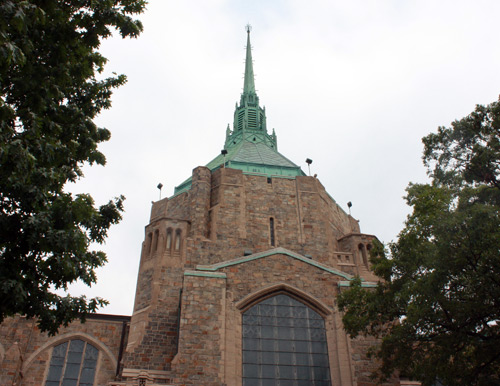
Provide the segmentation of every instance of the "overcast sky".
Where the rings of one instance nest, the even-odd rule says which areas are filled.
[[[106,71],[127,74],[128,83],[113,93],[113,107],[99,117],[98,124],[112,131],[112,139],[99,147],[107,157],[107,166],[86,168],[86,177],[70,189],[75,192],[90,192],[99,205],[120,194],[126,195],[124,219],[112,228],[105,246],[109,261],[105,268],[98,270],[99,283],[91,288],[75,285],[70,293],[105,297],[112,303],[99,312],[131,315],[133,305],[141,245],[150,213],[151,201],[159,199],[158,182],[164,184],[163,197],[172,195],[174,187],[190,176],[193,168],[208,163],[223,148],[226,125],[232,122],[235,104],[242,92],[246,36],[244,26],[250,22],[256,87],[262,105],[266,106],[268,129],[275,128],[280,152],[307,171],[306,158],[314,160],[311,168],[333,198],[347,211],[347,202],[352,201],[352,215],[359,220],[362,232],[376,235],[383,243],[395,240],[409,211],[403,198],[408,182],[426,182],[426,173],[421,161],[421,137],[470,113],[477,104],[487,104],[497,100],[500,93],[500,1],[462,0],[445,1],[357,0],[345,1],[329,0],[203,0],[179,1],[151,0],[142,18],[144,33],[137,40],[121,40],[118,36],[103,42],[101,51],[109,60]]]

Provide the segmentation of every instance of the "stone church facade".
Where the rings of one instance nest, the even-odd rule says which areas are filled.
[[[350,339],[343,330],[341,316],[336,306],[336,295],[358,274],[366,287],[373,286],[377,279],[370,270],[368,255],[375,236],[361,233],[358,222],[343,210],[328,193],[316,177],[308,176],[295,164],[278,152],[276,133],[267,131],[265,109],[261,108],[255,89],[249,32],[248,28],[244,89],[235,111],[233,127],[227,129],[224,150],[205,166],[194,168],[192,176],[176,188],[173,196],[153,203],[142,248],[134,310],[131,316],[91,315],[85,324],[73,323],[53,338],[39,332],[34,322],[21,317],[9,319],[0,326],[0,385],[82,385],[175,385],[280,386],[375,385],[369,375],[376,365],[366,357],[366,350],[375,342],[368,339]],[[394,377],[388,384],[399,385],[400,381]]]

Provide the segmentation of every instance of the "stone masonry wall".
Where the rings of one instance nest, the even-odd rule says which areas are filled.
[[[377,382],[376,380],[372,379],[372,374],[378,369],[378,364],[375,358],[371,358],[367,356],[368,350],[378,343],[373,337],[359,337],[350,341],[350,344],[352,352],[352,359],[354,366],[355,379],[357,380],[357,386],[379,386],[400,385],[399,379],[394,376],[384,383]]]
[[[330,368],[332,379],[336,380],[335,385],[350,385],[350,369],[345,366],[341,360],[348,355],[346,348],[342,349],[342,344],[339,340],[338,333],[343,335],[335,321],[335,298],[338,290],[337,283],[340,278],[320,269],[288,256],[278,254],[221,269],[227,275],[226,300],[227,313],[226,330],[226,350],[232,352],[226,356],[226,384],[240,386],[242,373],[241,316],[243,310],[239,308],[244,300],[253,294],[261,293],[251,300],[250,304],[257,303],[261,300],[275,291],[285,291],[290,295],[298,298],[324,315],[327,332],[327,342],[329,350]],[[318,310],[314,304],[319,302],[326,309]]]
[[[363,339],[349,340],[341,325],[341,316],[336,307],[336,296],[338,292],[338,282],[345,279],[327,271],[286,255],[274,254],[260,259],[247,261],[223,268],[216,272],[188,271],[184,279],[180,332],[179,353],[172,363],[171,377],[174,385],[224,385],[241,386],[242,363],[241,328],[241,315],[244,309],[273,294],[285,292],[320,312],[325,319],[332,385],[340,386],[354,384],[366,386],[375,386],[369,376],[375,365],[366,356],[366,350],[376,342]],[[385,385],[399,385],[398,380],[394,379]]]
[[[151,222],[146,228],[146,238],[142,253],[134,313],[131,320],[130,335],[124,362],[125,373],[134,375],[143,370],[162,372],[163,380],[183,384],[216,385],[226,378],[226,384],[231,385],[241,379],[241,360],[237,349],[240,339],[235,304],[250,293],[280,282],[297,288],[322,302],[332,311],[327,323],[332,330],[330,337],[337,352],[341,348],[344,356],[331,363],[339,379],[352,379],[348,340],[342,331],[335,305],[338,277],[287,256],[275,256],[225,269],[227,281],[220,278],[184,275],[185,270],[195,270],[199,264],[214,264],[279,247],[285,248],[342,271],[352,274],[368,274],[368,270],[360,271],[358,254],[348,235],[359,234],[359,224],[341,209],[327,193],[319,181],[314,177],[276,178],[243,174],[239,169],[221,168],[212,173],[206,168],[200,167],[193,170],[193,185],[189,191],[153,204]],[[182,242],[179,252],[166,251],[166,229],[181,229]],[[221,304],[227,312],[221,321]],[[271,239],[271,224],[274,224],[274,240]],[[182,295],[182,315],[178,314]],[[218,347],[223,336],[224,347]]]
[[[172,368],[176,385],[193,385],[220,386],[223,382],[223,374],[224,362],[223,353],[224,333],[225,297],[225,280],[220,278],[197,276],[185,276],[182,304],[181,325],[179,341],[179,352],[173,364]]]
[[[208,231],[210,240],[202,240],[202,247],[190,254],[189,259],[190,263],[209,264],[242,255],[247,251],[255,253],[272,248],[270,237],[270,218],[274,221],[275,248],[279,246],[310,256],[314,259],[338,268],[336,251],[353,252],[341,249],[337,239],[354,232],[360,233],[358,224],[348,215],[329,197],[321,183],[315,177],[297,177],[296,179],[274,178],[269,179],[264,176],[245,175],[239,170],[227,168],[218,170],[212,173]]]
[[[95,346],[100,351],[95,380],[95,385],[104,385],[115,379],[123,334],[127,332],[129,317],[112,317],[96,315],[88,318],[84,325],[77,321],[72,323],[67,327],[60,328],[59,334],[53,337],[39,331],[33,319],[29,320],[23,317],[8,318],[0,326],[0,343],[4,348],[6,353],[0,365],[0,385],[6,385],[22,384],[24,386],[36,386],[43,385],[47,375],[53,347],[66,341],[74,339],[81,339]]]
[[[295,179],[279,178],[268,178],[264,176],[244,175],[240,170],[225,168],[212,173],[210,184],[211,190],[209,200],[204,189],[192,189],[189,193],[189,202],[201,202],[191,213],[198,213],[197,225],[191,230],[186,242],[186,267],[193,268],[198,264],[210,264],[242,255],[247,252],[256,253],[272,248],[270,237],[270,218],[274,221],[275,247],[281,246],[297,252],[340,269],[336,251],[352,253],[356,251],[342,249],[337,239],[354,232],[359,234],[359,224],[348,215],[329,197],[321,183],[315,177],[299,177]],[[193,171],[193,180],[199,180],[200,167]],[[208,179],[204,175],[201,186],[206,187]],[[202,208],[206,208],[206,215],[202,215]],[[171,212],[170,202],[167,212]]]

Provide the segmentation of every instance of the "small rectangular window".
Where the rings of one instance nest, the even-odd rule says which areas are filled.
[[[275,246],[275,237],[274,222],[274,218],[271,217],[270,220],[270,242],[271,246]]]

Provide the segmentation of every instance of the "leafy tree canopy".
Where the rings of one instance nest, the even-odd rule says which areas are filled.
[[[409,184],[406,200],[413,210],[396,242],[389,245],[388,252],[380,245],[371,258],[373,271],[383,279],[374,291],[364,290],[359,279],[354,281],[350,289],[339,296],[339,309],[345,312],[343,319],[346,330],[351,336],[370,335],[381,338],[381,344],[371,352],[381,363],[379,378],[387,377],[395,370],[431,386],[437,380],[446,385],[498,385],[500,381],[500,186],[500,100],[487,106],[477,106],[474,112],[461,120],[453,122],[450,128],[440,127],[437,132],[424,138],[424,163],[428,168],[432,184]]]
[[[103,38],[108,38],[115,29],[124,37],[137,37],[142,30],[142,23],[131,18],[145,9],[145,0],[2,0],[0,4],[0,323],[5,317],[17,314],[38,318],[38,324],[42,330],[55,333],[59,326],[95,310],[106,302],[100,298],[88,299],[84,297],[58,296],[53,289],[66,289],[69,283],[81,280],[89,286],[96,281],[95,270],[107,261],[104,252],[90,250],[90,243],[103,243],[109,227],[121,219],[123,197],[119,197],[98,208],[89,194],[72,195],[63,190],[68,181],[73,182],[82,177],[82,166],[87,163],[105,165],[105,156],[97,150],[98,144],[110,138],[110,132],[95,125],[93,120],[102,109],[109,108],[112,89],[125,83],[126,79],[123,75],[102,79],[97,79],[107,60],[97,51]]]

